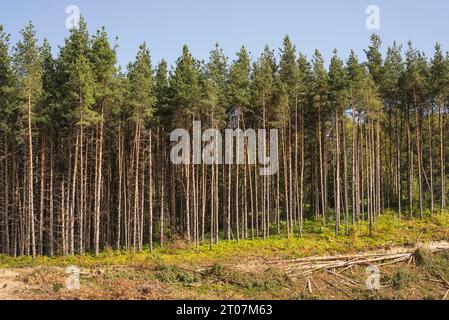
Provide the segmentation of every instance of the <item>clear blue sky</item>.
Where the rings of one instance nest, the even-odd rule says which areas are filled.
[[[373,32],[365,28],[365,21],[368,15],[364,12],[367,6],[373,4],[380,8],[380,28],[377,32],[381,36],[384,43],[384,49],[395,40],[405,45],[409,39],[420,49],[431,55],[436,41],[441,42],[445,50],[449,49],[449,1],[445,0],[418,1],[414,0],[308,0],[189,0],[123,0],[3,0],[0,7],[0,22],[12,36],[12,42],[17,41],[20,29],[31,19],[36,26],[39,38],[47,37],[57,53],[57,46],[62,44],[68,32],[65,26],[66,15],[65,10],[69,4],[77,5],[87,21],[91,32],[104,25],[112,39],[119,35],[119,64],[125,65],[134,58],[139,44],[145,40],[150,47],[154,64],[164,57],[172,64],[179,55],[183,44],[188,44],[194,56],[200,59],[206,59],[215,42],[219,42],[231,60],[240,46],[244,44],[252,54],[253,59],[258,56],[266,44],[275,49],[280,48],[284,34],[289,34],[299,50],[310,56],[317,47],[328,60],[334,48],[338,49],[341,56],[346,57],[352,47],[361,56],[369,41],[369,36]]]

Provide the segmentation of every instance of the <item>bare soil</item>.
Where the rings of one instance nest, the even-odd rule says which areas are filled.
[[[0,269],[0,300],[17,300],[22,298],[22,293],[27,290],[26,285],[20,279],[20,275],[27,271],[24,269],[16,269],[12,270],[8,269]]]

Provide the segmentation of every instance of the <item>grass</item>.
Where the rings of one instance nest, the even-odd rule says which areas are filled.
[[[445,213],[436,214],[432,217],[427,213],[423,221],[416,219],[410,220],[399,216],[393,212],[386,212],[376,221],[371,238],[370,236],[367,222],[361,222],[354,226],[349,226],[348,235],[345,235],[344,224],[339,235],[335,235],[334,226],[330,221],[325,227],[321,221],[307,220],[304,226],[304,235],[301,239],[297,233],[289,239],[284,236],[275,235],[265,239],[243,240],[238,243],[234,241],[222,241],[213,247],[211,252],[208,244],[201,245],[198,252],[196,250],[182,249],[169,245],[165,248],[156,247],[152,254],[147,249],[140,253],[130,253],[122,251],[107,250],[101,253],[98,257],[88,254],[84,256],[50,257],[39,257],[34,261],[29,257],[25,256],[16,258],[0,255],[0,268],[11,268],[37,266],[63,266],[75,265],[81,267],[95,267],[113,265],[149,265],[166,264],[173,265],[186,263],[211,264],[218,264],[223,261],[239,260],[246,257],[279,258],[293,258],[317,255],[326,255],[341,254],[394,246],[413,245],[419,240],[423,242],[443,240],[448,237],[449,225],[449,214]]]

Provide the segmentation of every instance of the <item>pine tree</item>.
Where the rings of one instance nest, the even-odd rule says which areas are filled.
[[[347,88],[349,95],[349,103],[352,120],[352,214],[353,212],[352,219],[353,224],[361,218],[364,219],[363,196],[363,176],[361,170],[361,164],[362,160],[360,156],[360,131],[359,124],[363,116],[363,97],[362,86],[365,74],[363,68],[360,64],[354,52],[352,50],[346,65],[346,69],[348,81]]]
[[[287,160],[288,164],[288,170],[289,190],[288,194],[289,198],[289,205],[291,220],[295,220],[300,221],[298,208],[299,200],[298,182],[299,170],[298,166],[299,134],[298,126],[299,122],[299,105],[300,85],[299,70],[296,59],[296,50],[287,35],[284,39],[284,45],[281,51],[281,57],[279,67],[279,78],[287,90],[288,106],[287,114],[290,116],[287,123],[288,131],[288,156]],[[292,133],[292,126],[294,129],[294,133]],[[290,228],[294,228],[291,224]]]
[[[335,211],[336,233],[338,236],[340,225],[341,206],[342,200],[342,194],[345,195],[344,200],[345,205],[344,212],[346,226],[348,226],[348,220],[347,191],[347,180],[346,161],[344,161],[344,175],[341,174],[341,156],[346,154],[346,150],[342,150],[341,145],[341,137],[345,135],[345,131],[343,113],[345,111],[348,100],[347,82],[346,73],[343,66],[343,62],[337,55],[337,51],[334,49],[334,54],[331,60],[329,71],[329,101],[335,115],[334,123],[335,127],[334,135],[335,137],[335,183]],[[344,182],[342,185],[342,176],[344,176]],[[342,186],[343,184],[344,193],[342,191]]]
[[[98,115],[99,119],[95,122],[96,143],[96,156],[95,175],[96,179],[94,189],[94,246],[95,254],[98,255],[100,248],[100,223],[101,203],[103,179],[103,160],[104,138],[105,117],[110,111],[113,101],[114,79],[116,71],[115,65],[117,61],[115,49],[110,46],[107,34],[104,28],[99,30],[92,40],[90,55],[91,64],[95,87],[94,88],[94,96],[95,102],[93,108]],[[79,226],[79,250],[82,255],[85,251],[84,234],[84,212],[87,205],[83,200],[80,205],[82,209],[80,213]],[[81,199],[85,199],[85,189],[83,181],[81,184]],[[83,157],[81,157],[81,174],[83,174],[84,165],[88,167],[88,163],[84,164]],[[83,139],[81,136],[81,146],[83,146]],[[83,148],[81,148],[81,154],[83,154]],[[87,179],[86,175],[82,181]]]
[[[325,159],[325,147],[326,143],[325,138],[326,137],[325,130],[326,116],[329,108],[328,87],[328,75],[325,69],[323,59],[320,52],[316,49],[313,60],[312,96],[314,112],[316,115],[316,141],[318,145],[319,180],[320,192],[320,201],[321,215],[324,222],[326,222],[326,218],[328,208],[327,203],[327,165]]]
[[[402,211],[402,168],[401,163],[402,159],[401,154],[402,124],[401,108],[403,97],[401,90],[401,85],[400,81],[404,70],[403,60],[401,54],[401,47],[395,43],[388,50],[384,65],[382,84],[380,89],[383,97],[388,115],[388,121],[390,150],[389,157],[390,163],[388,168],[390,172],[389,186],[390,190],[387,194],[391,193],[396,194],[397,202],[396,204],[399,215]],[[395,139],[392,138],[394,133]],[[395,152],[395,156],[391,155]]]
[[[22,41],[16,45],[14,59],[15,66],[19,81],[18,86],[19,99],[22,106],[22,111],[25,116],[27,122],[28,160],[28,184],[27,188],[28,198],[28,213],[30,225],[31,254],[34,260],[37,254],[36,249],[35,219],[34,194],[34,178],[33,133],[34,112],[42,96],[42,83],[43,65],[40,53],[40,49],[37,44],[36,33],[31,22],[22,31]]]
[[[409,49],[408,47],[404,84],[404,89],[407,95],[407,100],[408,116],[411,109],[415,115],[415,138],[417,159],[418,175],[419,210],[421,219],[423,219],[424,199],[424,185],[422,151],[422,119],[423,107],[426,103],[428,71],[427,62],[422,54],[413,48],[411,42],[409,42]],[[410,170],[413,170],[413,161],[410,161]],[[410,188],[412,188],[413,179],[410,179]],[[410,155],[412,153],[411,148],[409,148]],[[412,201],[414,197],[410,197],[410,201]],[[412,214],[410,205],[410,214]],[[409,124],[407,128],[411,128]]]
[[[242,47],[237,54],[237,59],[233,63],[231,67],[228,81],[229,103],[232,106],[243,108],[243,112],[247,111],[250,104],[251,95],[250,94],[250,70],[251,70],[249,54],[244,46]]]
[[[255,123],[264,130],[269,130],[270,117],[272,112],[271,108],[275,93],[277,81],[276,74],[276,64],[273,52],[266,46],[258,61],[253,65],[253,69],[251,85],[252,105],[252,111],[255,118]],[[263,237],[266,238],[269,234],[268,227],[270,223],[270,208],[269,197],[271,189],[268,177],[264,175],[262,187],[262,227]],[[291,226],[289,204],[289,199],[286,194],[284,206],[287,220]],[[268,147],[266,135],[262,137],[263,141],[262,144],[265,154]],[[284,191],[287,195],[288,191],[287,180],[285,180]],[[258,218],[256,215],[256,226],[259,226]],[[284,153],[284,165],[286,162],[286,153]],[[285,179],[287,178],[287,173],[284,166]],[[285,144],[285,126],[283,133]],[[258,197],[257,191],[255,196]],[[257,185],[257,181],[254,183]]]
[[[371,44],[365,52],[367,58],[367,62],[366,64],[368,68],[369,72],[377,86],[381,85],[383,77],[383,63],[381,54],[380,49],[382,42],[379,36],[375,34],[372,34],[371,39]]]
[[[10,155],[9,146],[13,138],[16,134],[17,126],[13,126],[15,116],[17,115],[16,98],[14,84],[16,83],[12,63],[12,59],[9,53],[9,34],[5,33],[1,24],[0,26],[0,131],[3,137],[2,146],[3,155],[1,163],[3,170],[0,174],[3,176],[3,199],[1,199],[3,205],[1,219],[3,227],[2,232],[2,253],[8,254],[12,253],[10,225],[12,221],[10,207],[10,187],[9,183],[10,179],[9,161]]]
[[[162,60],[157,67],[154,81],[155,103],[155,120],[158,130],[169,130],[173,129],[173,123],[171,123],[169,100],[169,84],[167,64],[166,60]],[[154,173],[153,156],[153,129],[149,129],[149,189],[148,193],[149,201],[149,235],[150,251],[153,251],[153,225],[154,215],[153,211],[154,205],[155,183],[154,182],[156,178]],[[171,219],[171,223],[172,233],[175,234],[176,230],[176,217],[174,214],[176,207],[176,200],[175,196],[176,192],[176,185],[174,182],[174,169],[173,167],[170,186],[171,202],[171,208],[172,212]],[[161,229],[161,237],[165,231]]]
[[[235,127],[239,128],[239,119],[241,114],[246,114],[250,105],[251,94],[250,93],[250,60],[249,55],[245,47],[242,47],[237,54],[237,59],[233,62],[231,66],[227,85],[229,97],[230,115],[231,121],[236,123]],[[236,238],[238,242],[240,237],[239,231],[238,218],[239,203],[238,192],[232,190],[239,190],[232,183],[232,174],[233,168],[232,164],[228,164],[227,187],[227,202],[226,229],[227,239],[230,240],[232,235],[232,216],[231,212],[234,211],[236,220],[235,222],[236,232]],[[254,218],[256,221],[256,229],[257,227],[257,217],[258,213],[257,198],[257,188],[255,191],[255,211],[252,215],[252,220],[251,224],[254,225]],[[232,208],[232,194],[236,194],[236,204],[233,211]],[[239,166],[235,165],[236,179],[239,171]]]
[[[304,206],[305,190],[304,186],[305,178],[306,161],[305,154],[305,122],[306,112],[308,111],[310,102],[310,89],[309,84],[311,81],[311,66],[306,57],[302,54],[300,54],[297,61],[298,69],[298,99],[300,118],[300,146],[301,144],[300,153],[300,161],[299,184],[299,208],[300,230],[300,234],[302,235],[304,216]]]
[[[440,44],[436,44],[434,56],[431,62],[431,76],[430,81],[432,97],[433,97],[433,102],[438,110],[439,143],[440,177],[440,206],[441,210],[445,210],[446,204],[446,191],[445,158],[444,129],[444,117],[445,109],[448,103],[449,91],[448,93],[449,83],[449,59],[443,55]]]
[[[119,68],[114,78],[112,93],[113,93],[113,101],[108,120],[108,125],[110,128],[110,132],[115,133],[113,141],[111,141],[111,148],[116,151],[111,151],[117,155],[115,159],[112,157],[111,161],[115,160],[118,173],[118,185],[116,191],[117,204],[115,230],[115,246],[118,251],[123,247],[123,238],[127,244],[127,226],[126,222],[127,213],[126,190],[125,163],[126,165],[125,154],[125,131],[127,115],[126,101],[127,97],[126,94],[128,86],[127,77]]]
[[[363,68],[363,80],[361,84],[361,110],[363,117],[362,138],[364,135],[365,153],[366,158],[365,163],[365,170],[367,209],[370,235],[372,237],[374,223],[380,214],[380,206],[381,200],[380,191],[380,164],[379,157],[380,153],[379,149],[380,143],[380,120],[382,108],[382,102],[376,84],[366,68]]]
[[[133,210],[132,219],[132,242],[134,250],[141,249],[138,242],[138,233],[140,227],[138,221],[138,215],[141,209],[140,200],[140,176],[142,152],[141,143],[142,130],[145,129],[145,124],[153,117],[155,101],[153,77],[150,54],[146,44],[140,45],[140,47],[134,62],[128,66],[128,80],[129,86],[127,94],[127,100],[130,111],[130,120],[134,127],[134,139],[132,153],[130,162],[131,164],[131,170],[130,172],[133,176],[133,184],[133,199],[132,206]]]
[[[226,122],[226,112],[229,106],[227,86],[228,74],[228,62],[222,50],[217,43],[214,48],[210,53],[209,60],[200,76],[201,98],[200,106],[203,122],[208,123],[208,127],[218,129],[224,129]],[[213,163],[211,170],[211,179],[210,226],[210,249],[212,250],[214,239],[217,244],[219,240],[219,171],[217,164]],[[202,173],[202,196],[202,238],[204,239],[206,208],[206,192],[207,168],[203,165],[201,169]],[[225,167],[223,167],[223,177],[225,177]],[[223,213],[227,209],[223,205]],[[223,200],[223,204],[227,203]]]
[[[198,103],[200,94],[198,63],[190,54],[187,44],[183,48],[182,56],[177,60],[175,69],[170,76],[170,93],[173,121],[181,127],[187,128],[190,122],[198,118]],[[189,243],[192,241],[192,203],[191,191],[192,187],[191,180],[195,173],[191,169],[189,164],[184,167],[186,180],[185,193],[185,228],[184,233]]]

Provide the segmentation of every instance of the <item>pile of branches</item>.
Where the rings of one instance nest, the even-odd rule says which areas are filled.
[[[389,264],[393,264],[406,261],[413,262],[416,252],[421,249],[427,250],[433,253],[440,251],[449,249],[449,243],[445,242],[440,243],[429,244],[425,246],[420,246],[398,250],[390,250],[389,252],[379,253],[372,253],[337,256],[313,257],[302,258],[288,261],[282,260],[271,261],[267,263],[293,278],[323,270],[340,269],[348,269],[357,265],[377,266],[377,267]]]

